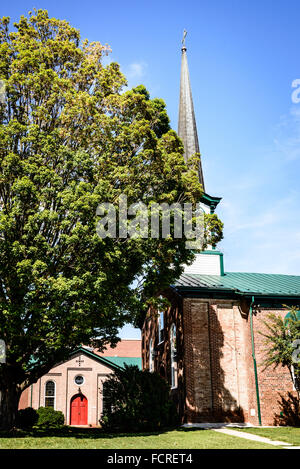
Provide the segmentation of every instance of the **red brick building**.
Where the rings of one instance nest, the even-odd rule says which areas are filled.
[[[115,348],[107,347],[105,351],[101,353],[86,347],[80,347],[72,353],[66,361],[59,363],[35,383],[24,391],[21,396],[19,408],[32,407],[36,409],[40,407],[52,407],[63,412],[66,424],[75,425],[83,425],[97,426],[102,415],[105,396],[105,381],[116,368],[122,368],[124,364],[141,366],[141,340],[121,340]]]
[[[300,276],[224,272],[223,253],[210,246],[206,251],[197,253],[194,264],[187,267],[180,279],[161,294],[169,300],[171,306],[163,311],[149,311],[144,323],[142,333],[142,350],[143,368],[157,371],[168,380],[172,388],[172,395],[177,404],[182,422],[218,422],[233,421],[269,425],[281,423],[281,397],[287,397],[288,391],[295,392],[295,385],[287,369],[264,368],[265,347],[264,338],[261,334],[265,328],[264,322],[271,311],[285,316],[288,310],[281,305],[300,305]],[[188,70],[185,44],[183,40],[178,133],[184,144],[186,160],[199,150],[199,146]],[[221,199],[204,193],[200,204],[205,212],[213,213]],[[200,164],[199,177],[204,189],[203,171]]]
[[[281,304],[299,304],[300,277],[280,275],[225,273],[223,275],[183,274],[177,283],[161,294],[170,300],[171,306],[164,311],[150,311],[144,323],[142,335],[142,348],[143,368],[157,371],[168,380],[172,388],[172,395],[176,402],[183,422],[247,422],[253,424],[273,425],[280,422],[281,396],[287,397],[288,391],[295,392],[295,386],[287,369],[279,368],[265,368],[263,363],[266,349],[265,340],[261,333],[265,331],[264,321],[271,311],[285,316],[288,312]],[[255,375],[255,362],[258,371]]]

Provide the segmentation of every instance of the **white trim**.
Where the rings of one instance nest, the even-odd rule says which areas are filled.
[[[194,262],[190,265],[185,265],[184,269],[184,273],[189,274],[197,274],[216,275],[221,276],[221,256],[219,252],[217,252],[213,255],[214,254],[205,254],[205,250],[203,253],[196,253]]]
[[[171,389],[177,389],[178,385],[178,374],[177,361],[174,357],[174,353],[176,352],[176,348],[174,348],[173,342],[174,338],[177,339],[177,331],[175,323],[172,323],[170,329],[170,339],[171,359]]]
[[[162,311],[158,311],[158,345],[162,344],[165,340],[164,327],[164,312]],[[161,316],[162,318],[163,327],[161,327]],[[163,335],[163,339],[161,341],[161,335]]]

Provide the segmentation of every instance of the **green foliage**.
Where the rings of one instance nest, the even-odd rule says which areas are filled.
[[[299,394],[300,370],[300,364],[294,361],[293,356],[297,347],[295,345],[295,341],[300,339],[300,318],[297,311],[298,307],[291,307],[289,315],[286,319],[274,314],[270,314],[267,321],[264,321],[267,331],[267,333],[261,333],[265,337],[266,351],[266,358],[264,362],[265,366],[273,366],[277,367],[279,365],[287,367],[290,372],[292,378],[294,378],[294,383]]]
[[[212,214],[205,214],[205,218],[204,222],[205,224],[205,228],[206,244],[211,244],[214,248],[218,242],[222,239],[223,239],[223,224],[218,218],[216,214]]]
[[[33,427],[37,423],[38,419],[38,414],[36,410],[31,407],[27,407],[27,408],[19,410],[17,415],[16,426],[17,428],[24,429],[29,429]]]
[[[64,416],[62,412],[61,411],[57,411],[50,407],[41,407],[37,410],[38,420],[36,425],[39,427],[48,428],[61,428],[64,424]]]
[[[193,253],[185,247],[185,239],[147,239],[99,238],[96,233],[98,204],[102,202],[116,203],[120,194],[126,194],[129,204],[141,201],[149,208],[152,203],[197,202],[202,193],[198,178],[199,155],[192,159],[187,167],[184,161],[182,143],[175,132],[170,129],[164,102],[159,99],[151,100],[148,92],[142,85],[124,92],[125,78],[115,62],[103,67],[102,58],[109,48],[96,42],[80,41],[80,32],[64,21],[49,17],[45,10],[35,10],[28,17],[22,16],[11,31],[8,17],[0,20],[0,80],[4,81],[6,90],[5,104],[0,104],[0,330],[7,347],[7,361],[0,368],[0,388],[7,389],[8,383],[19,393],[69,354],[77,345],[92,343],[100,347],[117,341],[117,331],[125,322],[140,321],[157,291],[174,282],[182,271],[182,265],[193,261]],[[3,409],[12,406],[2,401],[11,397],[2,392],[0,415],[6,415]],[[214,226],[213,243],[217,239]]]
[[[170,397],[170,389],[167,383],[159,374],[146,371],[142,371],[136,366],[125,366],[125,370],[116,370],[114,374],[108,378],[104,386],[104,414],[100,422],[104,430],[113,431],[151,431],[160,429],[178,424],[178,418],[175,406]]]

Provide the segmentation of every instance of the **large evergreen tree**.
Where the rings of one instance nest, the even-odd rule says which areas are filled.
[[[124,91],[125,79],[116,63],[102,65],[102,58],[108,48],[98,43],[81,42],[79,32],[64,21],[49,17],[46,11],[38,10],[21,19],[11,30],[9,18],[2,18],[0,26],[0,79],[4,82],[6,93],[5,100],[0,107],[0,337],[6,344],[6,364],[0,364],[0,426],[7,429],[13,425],[21,392],[45,373],[58,361],[64,359],[75,346],[89,343],[96,338],[98,347],[117,341],[117,331],[120,326],[141,316],[155,292],[178,277],[183,264],[192,260],[194,254],[185,247],[185,239],[108,238],[102,239],[96,233],[97,218],[96,209],[100,202],[116,203],[120,194],[126,194],[129,204],[140,200],[149,206],[153,202],[197,202],[202,192],[197,177],[197,155],[187,168],[184,162],[182,144],[176,133],[170,129],[164,102],[160,99],[151,99],[143,86]],[[212,242],[221,238],[221,224],[214,215],[205,219],[212,232]]]

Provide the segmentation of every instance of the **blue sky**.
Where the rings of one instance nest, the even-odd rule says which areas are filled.
[[[47,1],[33,0],[15,0],[0,7],[1,15],[10,16],[14,20],[34,7],[48,9],[50,15],[64,19],[81,30],[82,38],[108,43],[112,49],[110,59],[119,62],[129,81],[129,86],[144,83],[153,97],[160,97],[165,100],[173,129],[177,129],[178,98],[179,92],[181,41],[183,28],[189,31],[186,40],[191,82],[207,193],[223,197],[218,213],[225,225],[225,238],[220,245],[225,257],[225,270],[290,274],[300,274],[300,223],[299,216],[300,194],[299,184],[300,164],[300,105],[292,102],[292,81],[300,77],[299,45],[300,41],[299,19],[300,15],[300,2],[292,0],[162,0],[116,1],[76,0]]]

